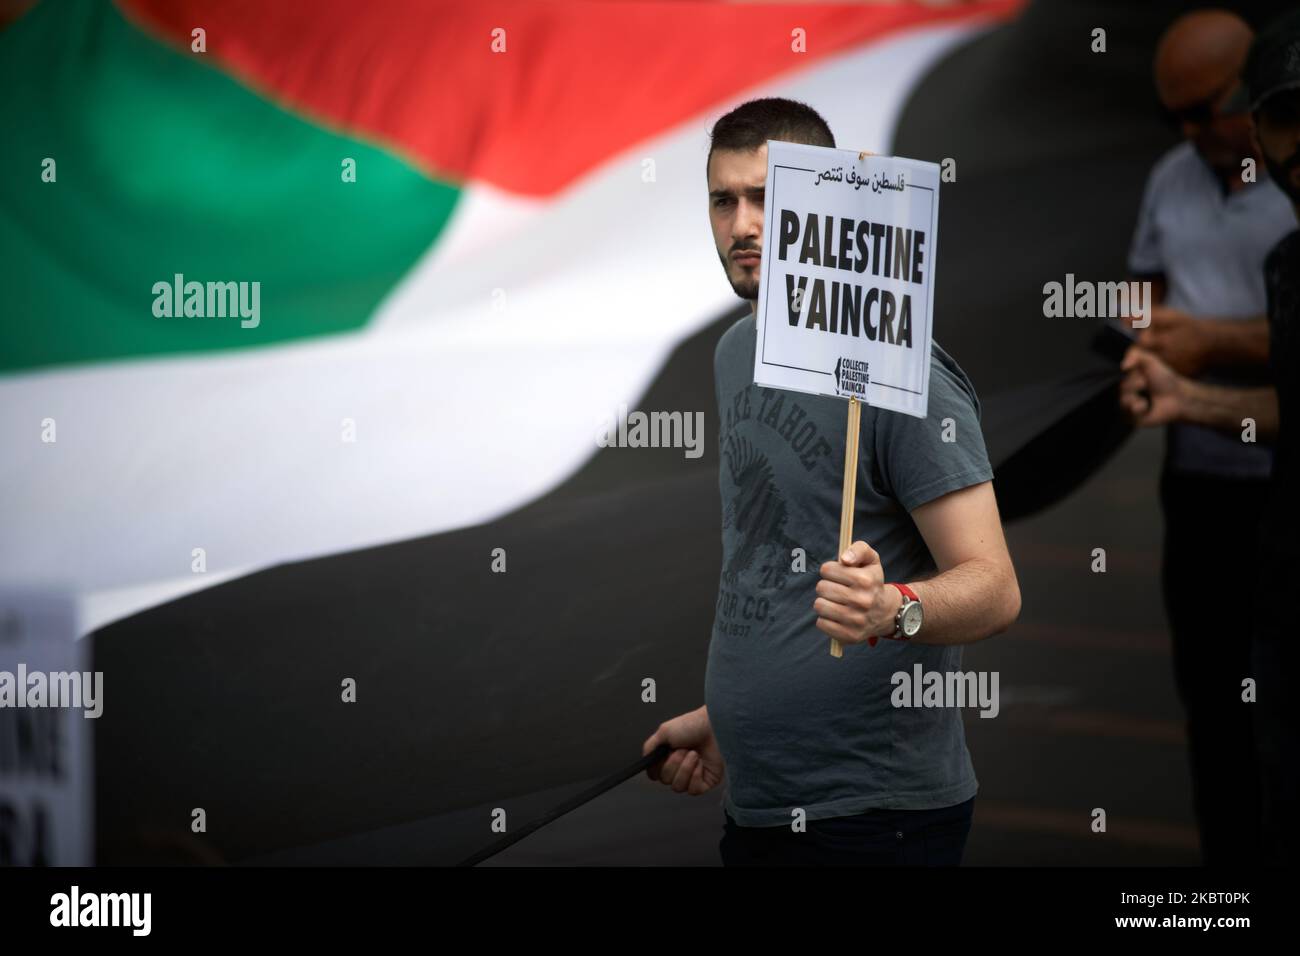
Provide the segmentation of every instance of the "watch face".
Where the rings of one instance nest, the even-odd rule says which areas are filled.
[[[901,624],[903,636],[910,638],[915,635],[921,628],[923,612],[920,602],[910,602],[903,611]]]

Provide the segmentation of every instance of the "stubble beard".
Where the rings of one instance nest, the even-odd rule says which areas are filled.
[[[759,276],[756,269],[752,275],[740,266],[731,264],[729,258],[719,253],[720,261],[729,282],[735,294],[741,299],[753,302],[757,300],[759,287]],[[739,278],[733,278],[733,268],[737,271]]]

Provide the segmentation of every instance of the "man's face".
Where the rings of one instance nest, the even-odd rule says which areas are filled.
[[[1277,186],[1300,208],[1300,89],[1275,94],[1268,98],[1255,115],[1255,136],[1266,167]]]
[[[756,302],[758,294],[764,217],[764,197],[767,166],[767,150],[765,144],[752,151],[717,150],[712,154],[708,169],[709,217],[718,254],[729,282],[739,298]]]
[[[1190,141],[1207,164],[1216,170],[1238,170],[1242,159],[1251,155],[1249,115],[1243,112],[1221,112],[1240,83],[1236,76],[1206,67],[1188,71],[1164,79],[1157,85],[1163,107],[1174,118],[1184,138]]]

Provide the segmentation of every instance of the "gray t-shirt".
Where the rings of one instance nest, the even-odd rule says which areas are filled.
[[[1127,264],[1134,275],[1164,274],[1167,286],[1165,304],[1200,318],[1245,319],[1262,317],[1266,308],[1263,262],[1273,245],[1297,227],[1292,204],[1261,168],[1259,181],[1225,195],[1210,168],[1202,161],[1191,143],[1185,142],[1171,149],[1153,168],[1147,182]],[[1243,442],[1239,433],[1227,433],[1194,424],[1174,424],[1167,430],[1167,464],[1172,470],[1244,478],[1268,478],[1273,458],[1268,445]],[[1222,374],[1201,376],[1204,381],[1228,385],[1261,385],[1266,370],[1261,366],[1258,377]]]
[[[962,803],[978,790],[959,709],[893,707],[891,675],[920,663],[924,672],[961,670],[961,648],[882,640],[875,645],[846,645],[841,660],[829,656],[829,637],[815,626],[814,600],[821,562],[837,558],[847,413],[846,400],[757,386],[752,382],[757,324],[752,314],[738,321],[722,336],[715,351],[715,386],[720,415],[720,486],[723,515],[723,565],[706,674],[705,703],[727,770],[726,811],[742,826],[790,825],[792,808],[803,808],[809,820],[856,814],[873,808],[930,809]],[[880,554],[886,581],[908,582],[935,573],[935,563],[908,512],[940,495],[993,478],[979,423],[979,402],[970,380],[950,356],[933,343],[927,419],[863,406],[860,425],[858,481],[853,539],[866,541]],[[806,553],[806,571],[792,571],[798,547]]]

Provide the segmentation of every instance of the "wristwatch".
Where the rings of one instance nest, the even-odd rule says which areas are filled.
[[[874,646],[879,638],[907,641],[913,639],[920,630],[923,622],[923,607],[916,595],[907,585],[888,581],[887,586],[891,586],[900,591],[903,600],[895,616],[893,633],[868,637],[868,645]]]

